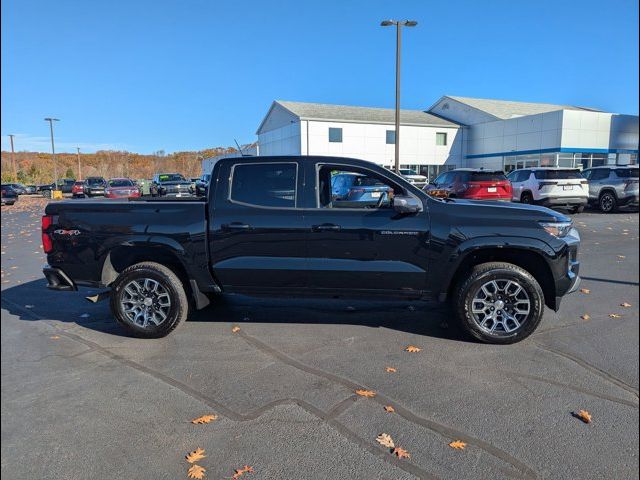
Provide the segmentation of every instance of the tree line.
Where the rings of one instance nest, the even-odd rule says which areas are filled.
[[[201,159],[236,152],[235,148],[217,147],[198,151],[187,151],[168,154],[161,150],[150,154],[141,154],[124,151],[98,151],[94,153],[80,153],[78,162],[78,155],[71,153],[55,153],[58,178],[83,179],[90,176],[101,176],[106,178],[127,177],[134,179],[150,179],[156,172],[180,172],[186,177],[197,177],[201,175]],[[1,173],[2,183],[18,182],[28,184],[37,184],[52,183],[54,179],[54,164],[50,153],[21,151],[14,154],[17,175],[15,175],[11,159],[11,152],[1,151]]]

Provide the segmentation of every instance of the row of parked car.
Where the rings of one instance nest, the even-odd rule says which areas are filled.
[[[612,212],[623,206],[638,206],[639,190],[639,166],[602,166],[584,170],[565,168],[535,167],[515,170],[506,175],[502,170],[458,169],[442,173],[436,179],[425,186],[424,190],[435,196],[453,197],[482,200],[499,200],[541,205],[553,208],[565,208],[574,213],[579,213],[589,204],[606,213]]]

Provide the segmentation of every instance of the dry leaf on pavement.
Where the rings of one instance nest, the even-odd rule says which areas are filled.
[[[187,474],[188,478],[199,480],[204,479],[206,469],[201,466],[197,465],[193,465],[188,469]]]
[[[232,333],[236,333],[240,331],[240,327],[236,326],[235,325],[232,329]]]
[[[390,405],[386,405],[388,406],[384,406],[384,410],[388,413],[394,413],[395,411],[394,407]]]
[[[622,315],[614,313],[612,313],[608,315],[610,316],[608,317],[616,319],[617,318],[621,318],[622,316]]]
[[[586,314],[585,314],[580,317],[583,320],[589,320],[591,318],[590,315]]]
[[[206,424],[217,419],[218,418],[216,414],[212,414],[208,415],[204,415],[195,419],[191,420],[191,423],[196,424]]]
[[[197,449],[191,452],[185,457],[187,461],[187,462],[192,463],[206,457],[205,453],[204,455],[205,450],[201,448],[197,448]]]
[[[463,449],[468,445],[464,442],[459,440],[454,440],[456,441],[453,441],[448,444],[451,448],[458,449]]]
[[[623,255],[618,255],[616,256],[620,259],[624,259],[627,257]]]
[[[397,370],[395,367],[387,367],[385,368],[386,372],[390,373],[394,373],[398,371]]]
[[[405,351],[413,353],[416,353],[421,351],[421,348],[411,345],[410,345],[405,348]]]
[[[573,412],[572,415],[577,418],[581,420],[585,423],[591,423],[592,419],[591,415],[588,411],[584,410],[580,410],[577,412]]]
[[[392,454],[395,454],[398,458],[402,459],[403,458],[410,458],[410,456],[409,452],[404,449],[400,447],[396,447],[392,452]]]
[[[239,478],[246,473],[254,473],[254,471],[253,467],[246,465],[240,469],[236,469],[234,474],[232,477],[233,480],[235,480]]]
[[[376,441],[383,446],[387,447],[388,448],[394,448],[395,446],[394,442],[390,435],[385,433],[381,433],[376,437]]]
[[[620,306],[625,307],[623,308],[628,308],[632,306],[631,304],[627,302],[623,302]]]
[[[585,288],[581,288],[580,291],[581,293],[586,294],[590,294],[591,291],[589,289]]]
[[[369,398],[374,397],[376,394],[377,393],[371,390],[359,389],[354,392],[358,395]]]

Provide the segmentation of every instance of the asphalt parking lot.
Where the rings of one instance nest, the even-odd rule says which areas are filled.
[[[254,469],[242,478],[270,479],[547,478],[638,478],[638,334],[639,228],[637,211],[606,215],[589,211],[573,217],[583,239],[580,255],[584,292],[568,296],[558,314],[548,310],[539,332],[523,342],[512,346],[486,346],[461,337],[448,324],[452,314],[446,307],[418,302],[262,299],[231,295],[197,314],[166,339],[142,340],[127,337],[110,316],[107,302],[89,304],[81,294],[48,292],[39,269],[44,262],[38,225],[45,200],[32,198],[2,209],[2,431],[1,474],[13,479],[187,478],[186,453],[201,447],[207,456],[197,463],[207,469],[206,479],[230,478],[246,464]],[[388,433],[411,457],[400,460],[375,441],[378,434]],[[195,425],[189,421],[206,413],[219,416],[209,424]],[[584,408],[594,418],[588,425],[571,415]],[[354,394],[356,388],[377,392],[371,399]],[[463,450],[448,446],[456,439],[468,444]],[[409,344],[422,349],[415,354],[404,350]]]

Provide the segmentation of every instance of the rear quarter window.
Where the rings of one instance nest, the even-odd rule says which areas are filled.
[[[633,178],[638,179],[639,177],[639,173],[640,169],[638,168],[628,168],[626,169],[616,169],[615,171],[616,175],[620,178]]]

